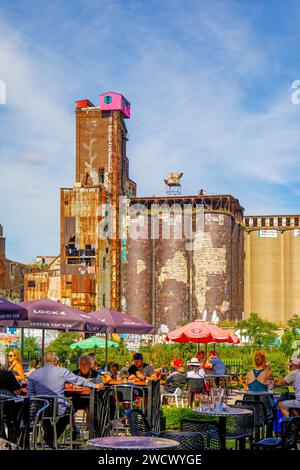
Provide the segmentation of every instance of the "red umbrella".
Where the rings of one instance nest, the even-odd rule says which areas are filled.
[[[195,320],[195,321],[184,326],[171,332],[167,335],[166,339],[175,342],[184,343],[188,342],[199,343],[232,343],[236,344],[233,338],[234,335],[230,335],[229,331],[201,320]]]

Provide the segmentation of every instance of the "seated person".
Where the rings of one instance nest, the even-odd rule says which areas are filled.
[[[126,365],[122,367],[120,371],[120,377],[124,379],[127,379],[129,376],[129,372],[128,372],[131,365],[131,362],[130,361],[126,361],[125,364]]]
[[[25,377],[28,378],[31,374],[32,373],[36,370],[37,370],[37,369],[39,365],[39,361],[34,359],[30,361],[30,365],[29,370],[26,374],[25,372]]]
[[[189,406],[191,407],[194,401],[195,393],[202,394],[206,393],[205,380],[204,382],[205,372],[203,366],[205,364],[201,364],[198,360],[196,356],[188,362],[187,380],[189,396]]]
[[[12,371],[6,370],[4,370],[2,365],[0,363],[0,395],[3,396],[11,397],[13,398],[21,392],[21,386],[15,375]]]
[[[255,355],[254,360],[255,364],[255,368],[248,372],[246,378],[246,382],[245,386],[246,390],[249,390],[253,392],[263,392],[268,391],[268,383],[273,380],[273,376],[270,370],[266,366],[266,357],[262,352],[258,351]]]
[[[203,363],[202,365],[200,361],[198,361],[197,357],[194,357],[187,363],[188,367],[187,375],[187,379],[204,379],[205,375],[205,372],[203,368]]]
[[[11,370],[15,375],[19,382],[21,382],[25,379],[24,371],[19,350],[17,349],[11,349],[8,354],[8,370]]]
[[[96,380],[98,377],[98,372],[94,369],[93,368],[93,360],[91,356],[89,355],[82,355],[79,359],[79,369],[73,371],[74,374],[78,376],[82,377],[86,379],[93,380],[97,384]]]
[[[213,351],[210,351],[208,359],[204,367],[208,369],[210,369],[210,373],[212,372],[213,374],[217,376],[224,375],[226,371],[225,365],[224,364],[220,358],[215,350],[211,350]]]
[[[171,393],[175,392],[176,388],[180,388],[183,389],[187,382],[187,375],[184,368],[183,363],[183,361],[179,358],[178,358],[171,363],[172,373],[166,378],[166,382],[164,386],[163,385],[162,393]]]
[[[118,363],[115,363],[111,365],[110,370],[112,380],[118,380],[119,378],[120,367]]]
[[[118,363],[115,363],[110,366],[110,370],[108,372],[104,372],[102,373],[102,377],[103,381],[105,384],[110,382],[111,380],[116,381],[120,379],[120,375],[119,377],[120,372],[120,368]]]
[[[289,408],[300,408],[300,359],[292,358],[288,364],[290,372],[284,379],[280,379],[276,380],[276,385],[292,385],[295,391],[295,400],[285,400],[279,402],[279,408],[283,416],[285,417],[289,416]]]
[[[58,367],[58,358],[56,354],[50,352],[44,355],[44,366],[31,374],[28,379],[27,394],[28,397],[42,395],[61,397],[65,397],[65,387],[66,383],[70,383],[74,385],[90,388],[102,389],[104,384],[100,383],[96,384],[86,378],[76,375],[63,367]],[[57,412],[60,417],[57,423],[57,438],[62,434],[70,420],[69,416],[65,414],[67,406],[65,400],[58,400],[58,408]],[[51,425],[48,421],[45,421],[43,425],[45,442],[51,447],[53,447],[53,429]]]
[[[204,367],[204,365],[206,362],[206,355],[204,351],[199,351],[196,355],[196,357],[198,361],[201,365],[201,367]]]
[[[96,354],[94,353],[90,353],[89,355],[92,359],[92,364],[91,368],[99,374],[99,366],[97,361]]]
[[[153,367],[143,362],[143,355],[140,353],[135,353],[133,356],[134,365],[131,365],[128,370],[129,378],[131,380],[137,378],[141,380],[146,380],[144,379],[152,380],[156,380],[157,378]]]

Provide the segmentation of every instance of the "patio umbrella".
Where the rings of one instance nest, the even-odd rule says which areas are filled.
[[[1,298],[0,299],[0,320],[19,320],[23,319],[26,320],[28,315],[27,310],[18,304],[15,304],[5,299]]]
[[[115,310],[111,309],[103,309],[89,313],[94,318],[98,321],[103,325],[102,329],[98,332],[106,333],[106,342],[107,340],[107,333],[116,333],[139,334],[153,334],[155,330],[154,327],[143,320],[133,316],[131,316],[123,312],[119,312]],[[107,355],[107,347],[106,349],[106,369],[107,367],[108,358]]]
[[[102,348],[106,348],[106,346],[109,348],[116,348],[120,345],[119,344],[113,341],[106,341],[104,338],[96,336],[92,336],[92,337],[77,342],[70,345],[70,349],[74,349],[78,348],[83,350],[88,349]]]
[[[168,333],[166,339],[175,342],[184,343],[188,342],[199,343],[233,343],[234,341],[233,336],[226,330],[217,326],[201,320],[195,320],[195,321],[173,331]]]
[[[19,320],[17,319],[12,322],[5,321],[1,322],[1,325],[8,326],[13,326],[19,328],[31,328],[42,329],[42,357],[44,352],[44,345],[45,329],[51,329],[67,331],[76,331],[97,332],[102,328],[102,324],[95,318],[93,318],[88,314],[62,303],[46,299],[42,299],[40,300],[35,300],[19,303],[18,306],[24,309],[27,313],[27,320]]]
[[[140,334],[152,334],[155,329],[154,327],[143,320],[133,316],[131,316],[123,312],[119,312],[115,310],[111,309],[103,309],[89,313],[91,317],[102,323],[103,326],[100,332],[111,333],[117,333]]]

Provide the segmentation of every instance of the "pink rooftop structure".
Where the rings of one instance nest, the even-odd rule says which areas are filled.
[[[107,92],[105,93],[100,95],[100,109],[104,111],[108,110],[120,110],[123,112],[124,118],[130,118],[130,103],[126,100],[122,94],[113,92]]]

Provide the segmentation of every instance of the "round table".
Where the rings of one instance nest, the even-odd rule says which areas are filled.
[[[105,437],[92,439],[87,442],[88,445],[93,447],[111,449],[126,450],[124,449],[133,450],[149,450],[166,449],[175,448],[179,446],[179,442],[174,440],[156,437],[138,436],[114,436],[110,437]]]
[[[229,417],[233,417],[242,415],[245,416],[249,416],[253,415],[253,410],[243,408],[227,407],[225,409],[219,410],[220,409],[207,410],[203,411],[199,409],[195,409],[194,411],[202,415],[218,417],[221,430],[225,438],[226,436],[226,419]]]

